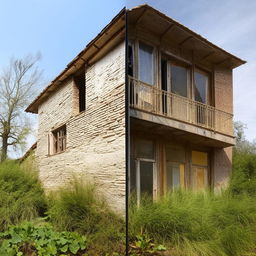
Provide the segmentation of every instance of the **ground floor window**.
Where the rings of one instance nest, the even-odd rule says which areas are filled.
[[[208,186],[208,155],[206,152],[192,151],[192,188],[195,190],[199,190],[206,189]]]
[[[132,148],[132,152],[130,161],[129,184],[129,192],[137,199],[138,206],[145,195],[153,200],[157,197],[158,194],[162,194],[181,188],[190,188],[194,190],[200,190],[207,189],[209,185],[209,167],[208,152],[189,150],[185,146],[179,145],[167,144],[156,143],[152,140],[135,139]]]
[[[184,188],[185,175],[185,171],[184,164],[182,163],[171,162],[167,162],[166,171],[167,190],[169,191],[174,189],[183,188]]]
[[[135,145],[133,156],[130,163],[130,173],[129,177],[130,193],[136,197],[139,206],[141,199],[145,196],[153,199],[155,197],[156,185],[155,181],[157,180],[156,173],[154,154],[154,145],[153,141],[149,140],[136,140]]]
[[[166,157],[166,171],[166,184],[167,192],[170,191],[175,190],[173,189],[183,188],[185,184],[185,149],[182,147],[174,146],[170,145],[166,145],[165,147]]]

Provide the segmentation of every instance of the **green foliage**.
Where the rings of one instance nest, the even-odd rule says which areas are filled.
[[[153,243],[152,239],[151,239],[146,235],[137,235],[135,239],[131,244],[130,242],[129,251],[129,255],[133,256],[138,255],[157,255],[158,252],[161,252],[166,250],[165,246],[161,245],[157,245]]]
[[[125,237],[124,232],[125,225],[122,217],[117,215],[111,211],[105,201],[97,192],[94,185],[89,184],[85,184],[81,182],[75,181],[69,187],[63,188],[51,195],[49,202],[49,209],[48,213],[51,223],[59,230],[75,231],[88,236],[91,251],[89,255],[104,255],[107,253],[114,251],[123,254]]]
[[[11,224],[16,224],[24,220],[30,220],[39,216],[42,216],[45,210],[46,206],[46,202],[43,190],[35,172],[33,172],[30,170],[26,170],[22,169],[19,165],[11,161],[9,161],[4,163],[0,164],[0,231],[4,230]]]
[[[141,232],[152,238],[158,243],[162,243],[173,249],[171,255],[202,256],[214,256],[218,255],[229,256],[239,256],[254,252],[256,239],[256,231],[254,227],[256,223],[256,208],[255,199],[245,195],[233,197],[226,192],[217,195],[210,193],[195,193],[188,191],[176,191],[161,199],[155,202],[145,201],[140,208],[131,207],[129,224],[130,230],[130,237],[133,238]]]
[[[231,181],[230,186],[230,191],[234,194],[248,193],[250,195],[256,195],[256,155],[251,153],[241,152],[236,152],[234,153],[233,162],[233,169]]]
[[[12,256],[17,255],[36,255],[41,256],[74,255],[80,255],[84,252],[87,247],[87,240],[85,237],[73,232],[55,232],[50,225],[36,226],[29,223],[24,223],[17,226],[11,226],[6,232],[0,233],[0,239],[1,243],[0,250],[0,255]]]

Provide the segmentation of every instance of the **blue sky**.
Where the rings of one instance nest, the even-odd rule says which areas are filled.
[[[256,1],[252,0],[221,0],[192,0],[156,0],[152,1],[130,0],[96,0],[92,1],[86,0],[78,0],[74,1],[68,0],[22,0],[0,0],[0,31],[1,35],[0,46],[0,69],[4,66],[12,56],[21,57],[29,53],[42,53],[42,59],[39,65],[44,71],[44,86],[58,75],[65,67],[85,46],[91,40],[96,36],[105,25],[125,6],[129,8],[140,4],[147,3],[175,19],[224,49],[248,61],[248,63],[234,70],[234,106],[235,120],[240,120],[247,124],[246,137],[251,140],[256,137],[256,92]],[[34,138],[30,137],[29,144],[31,144]]]

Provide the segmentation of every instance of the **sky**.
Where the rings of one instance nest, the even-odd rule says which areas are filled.
[[[247,61],[247,64],[235,69],[233,78],[234,94],[234,119],[244,122],[247,126],[246,133],[247,139],[252,140],[256,137],[256,23],[256,0],[250,0],[210,0],[154,0],[149,1],[133,0],[74,0],[22,0],[0,0],[0,69],[6,65],[11,57],[22,57],[30,53],[34,54],[40,51],[42,58],[38,67],[44,71],[44,76],[40,90],[56,77],[66,66],[101,30],[125,6],[129,8],[146,3],[159,10],[198,33],[210,41],[233,54]],[[28,147],[35,141],[36,133],[28,139]],[[36,115],[31,115],[34,121]]]

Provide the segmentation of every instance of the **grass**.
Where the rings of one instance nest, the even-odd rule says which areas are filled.
[[[255,199],[246,195],[240,195],[235,197],[226,192],[217,195],[210,193],[194,193],[190,191],[176,191],[163,198],[156,202],[144,201],[139,209],[131,205],[129,225],[131,241],[138,233],[143,233],[154,239],[158,243],[162,243],[168,246],[171,250],[171,255],[182,256],[180,255],[193,256],[231,256],[256,255],[256,231],[255,227],[256,223],[256,208]]]
[[[0,166],[0,231],[4,230],[11,224],[16,224],[22,221],[27,220],[31,220],[35,218],[43,215],[46,208],[46,202],[44,192],[42,187],[35,172],[31,170],[25,170],[17,164],[11,161],[4,162]]]
[[[88,255],[106,255],[107,253],[114,252],[119,253],[120,256],[124,251],[124,229],[125,225],[122,218],[111,211],[103,198],[98,194],[95,186],[91,184],[86,184],[76,180],[74,180],[70,186],[61,189],[56,193],[52,194],[49,200],[49,208],[48,213],[51,223],[59,230],[75,231],[88,237],[90,246]]]

